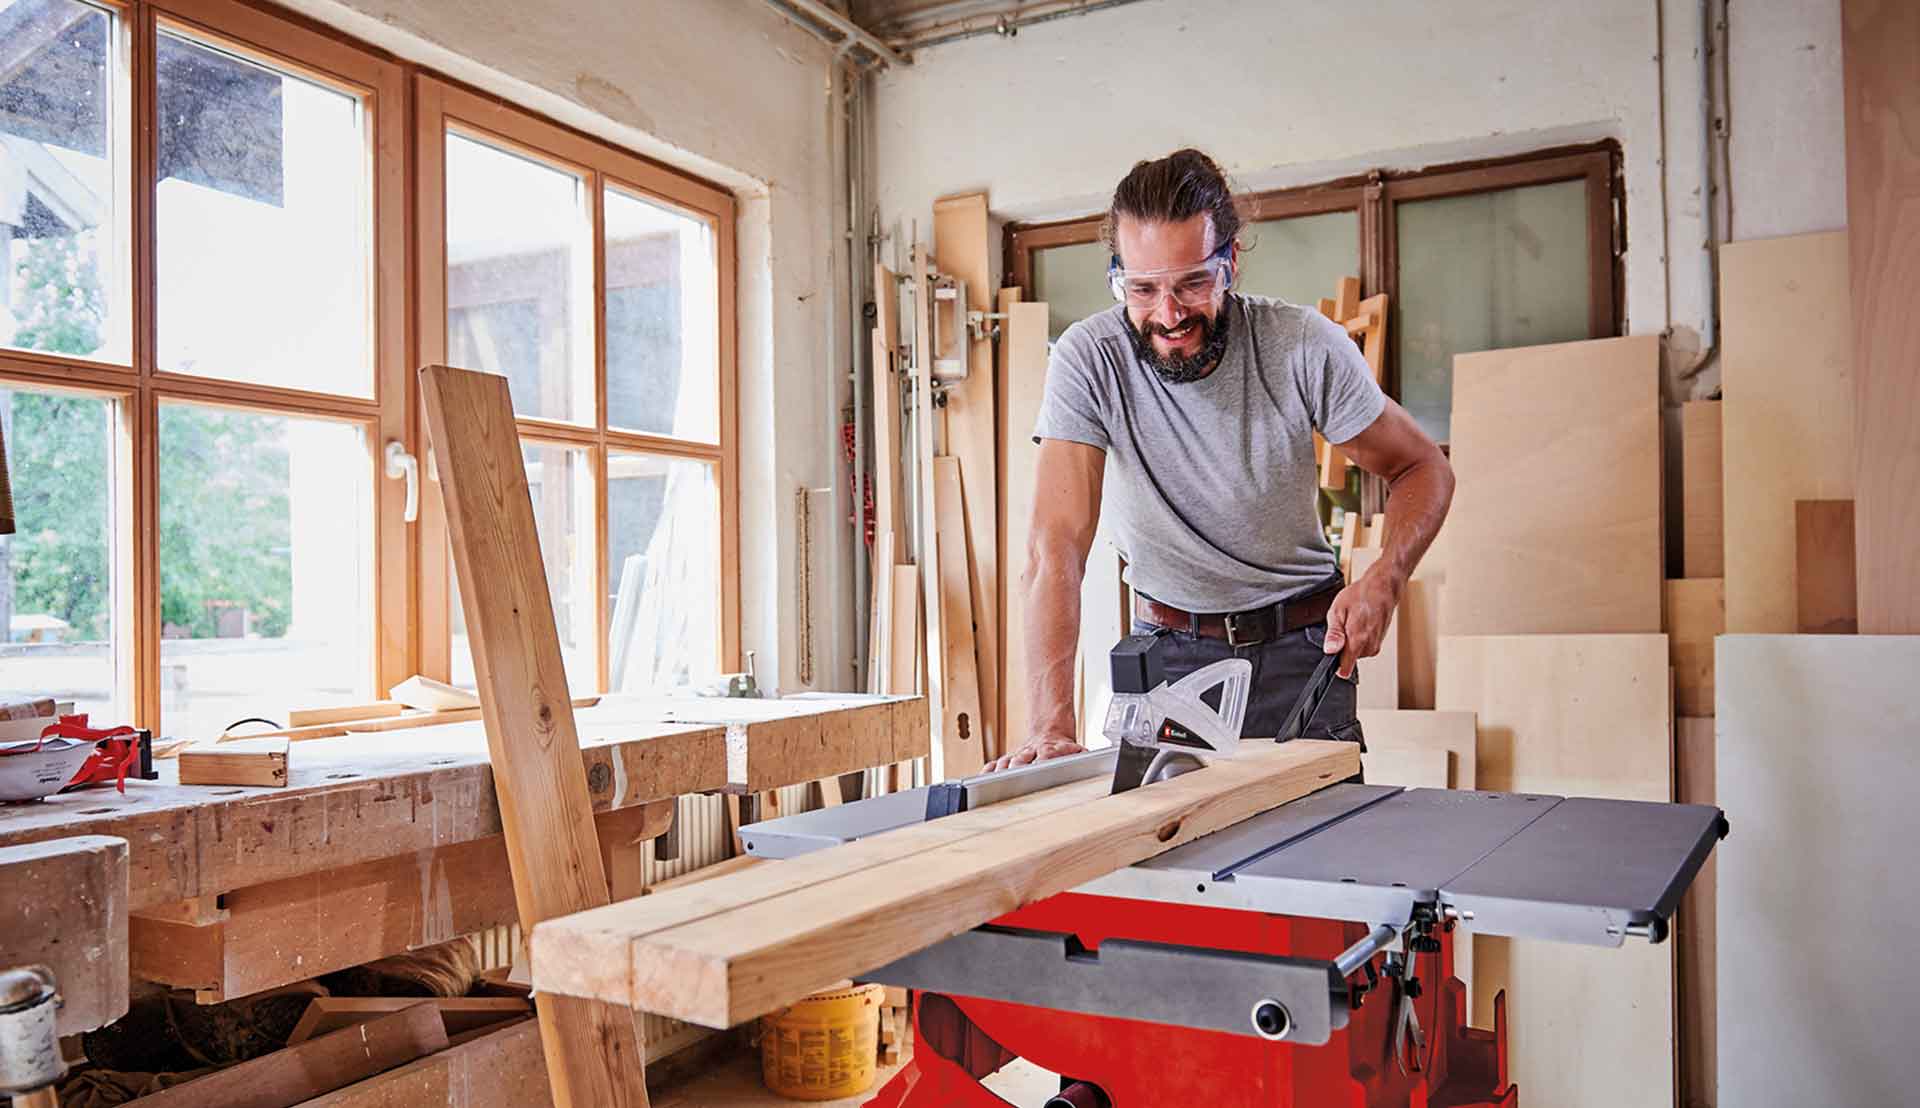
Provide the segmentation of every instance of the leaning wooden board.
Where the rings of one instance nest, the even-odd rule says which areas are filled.
[[[1672,799],[1671,692],[1667,637],[1663,635],[1516,635],[1441,639],[1438,696],[1442,706],[1477,712],[1479,787],[1492,790],[1666,801]],[[1634,940],[1618,950],[1476,935],[1473,959],[1475,1018],[1490,1018],[1495,991],[1507,991],[1509,1075],[1533,1102],[1561,1107],[1670,1104],[1673,1098],[1674,1014],[1672,949]],[[1596,1021],[1593,1012],[1613,1013]]]
[[[1790,633],[1796,630],[1795,500],[1853,497],[1854,394],[1848,326],[1847,241],[1844,231],[1724,244],[1720,249],[1721,268],[1724,491],[1726,626],[1727,633]]]
[[[1130,793],[1108,797],[1106,781],[1081,782],[641,899],[541,923],[533,932],[535,989],[593,997],[716,1027],[731,1026],[999,916],[1351,776],[1360,766],[1356,745],[1302,740],[1284,744],[1249,742],[1236,758]]]
[[[1658,632],[1661,628],[1662,488],[1658,337],[1650,335],[1456,355],[1454,362],[1451,461],[1460,481],[1446,526],[1448,546],[1440,631],[1448,635]]]

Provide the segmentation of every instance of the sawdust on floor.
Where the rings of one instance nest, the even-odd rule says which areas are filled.
[[[659,1090],[652,1099],[652,1108],[769,1108],[812,1103],[820,1108],[853,1107],[865,1104],[899,1070],[898,1066],[881,1066],[874,1088],[858,1096],[830,1101],[802,1102],[781,1097],[766,1088],[761,1078],[758,1054],[745,1051],[718,1059],[708,1072],[673,1087]],[[985,1085],[1018,1108],[1038,1108],[1058,1090],[1058,1077],[1023,1060],[1016,1060],[986,1080]]]

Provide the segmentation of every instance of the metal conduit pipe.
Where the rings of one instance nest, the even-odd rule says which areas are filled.
[[[766,0],[774,9],[791,18],[790,13],[782,9],[792,9],[839,32],[847,41],[857,43],[885,64],[908,66],[912,64],[910,57],[901,53],[848,18],[819,0]]]

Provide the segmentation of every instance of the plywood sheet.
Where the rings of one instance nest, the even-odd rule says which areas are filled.
[[[1449,754],[1449,778],[1443,787],[1469,790],[1477,787],[1476,731],[1474,714],[1469,711],[1395,710],[1375,710],[1361,709],[1358,714],[1368,751],[1443,750]]]
[[[1789,633],[1795,630],[1796,587],[1794,501],[1802,499],[1843,499],[1853,497],[1854,392],[1848,331],[1847,244],[1844,231],[1724,244],[1721,248],[1722,345],[1725,561],[1728,633]]]
[[[1662,801],[1671,799],[1671,694],[1666,635],[1443,636],[1437,696],[1441,706],[1477,713],[1477,786],[1485,789]],[[1570,1108],[1624,1104],[1670,1104],[1673,1097],[1674,1008],[1670,949],[1633,942],[1618,950],[1475,936],[1473,960],[1473,1013],[1485,1021],[1497,991],[1507,991],[1510,1077],[1535,1102]],[[1592,1012],[1616,1013],[1601,1021]]]
[[[1364,709],[1392,709],[1400,706],[1400,669],[1402,621],[1396,615],[1385,630],[1378,654],[1358,662],[1357,707]],[[1352,551],[1351,573],[1350,580],[1357,580],[1368,571],[1384,552],[1381,546],[1362,546]]]
[[[1843,0],[1841,11],[1852,332],[1856,384],[1855,489],[1861,632],[1869,634],[1920,634],[1920,418],[1920,314],[1913,309],[1920,282],[1920,5],[1874,0]]]
[[[1016,749],[1029,738],[1028,673],[1026,662],[1026,611],[1023,579],[1037,477],[1037,446],[1032,439],[1043,392],[1048,360],[1047,337],[1049,308],[1045,302],[1007,304],[1001,344],[1005,359],[1002,383],[1005,400],[1003,424],[1004,460],[1002,590],[1004,596],[1003,619],[1002,741],[1006,749]]]
[[[1454,363],[1451,459],[1459,484],[1446,526],[1449,548],[1442,631],[1449,635],[1658,632],[1663,572],[1658,338],[1650,335],[1458,355]]]
[[[1920,1050],[1915,1050],[1908,989],[1873,985],[1907,977],[1876,936],[1887,922],[1920,919],[1920,884],[1912,880],[1911,846],[1920,836],[1920,702],[1912,688],[1920,667],[1920,636],[1728,636],[1719,641],[1715,789],[1733,832],[1718,848],[1716,936],[1718,1103],[1741,1108],[1909,1104],[1920,1085]],[[1804,1028],[1812,1039],[1783,1047],[1782,1027]]]
[[[1682,505],[1683,523],[1682,546],[1683,574],[1690,578],[1720,577],[1724,574],[1723,483],[1721,408],[1719,401],[1693,401],[1681,406],[1682,434]]]
[[[1670,579],[1666,583],[1666,629],[1669,637],[1675,689],[1676,713],[1683,716],[1710,716],[1713,710],[1714,684],[1713,658],[1714,638],[1724,630],[1725,611],[1723,579]]]
[[[1399,643],[1403,654],[1398,667],[1400,688],[1398,706],[1407,709],[1433,709],[1435,702],[1441,595],[1445,576],[1437,571],[1426,572],[1424,562],[1404,588],[1395,619],[1400,628]]]
[[[1805,634],[1847,634],[1859,631],[1859,618],[1856,567],[1856,514],[1853,500],[1800,500],[1795,502],[1796,631]]]
[[[1412,788],[1447,788],[1450,777],[1450,754],[1443,749],[1415,749],[1379,750],[1369,749],[1361,758],[1366,783],[1378,785],[1397,785]]]

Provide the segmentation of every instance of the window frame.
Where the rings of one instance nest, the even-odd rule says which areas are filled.
[[[420,365],[443,363],[448,355],[447,304],[445,135],[451,131],[581,176],[585,181],[592,253],[593,422],[515,417],[521,439],[587,448],[595,502],[594,567],[596,683],[599,690],[609,689],[610,571],[607,553],[609,451],[639,452],[700,461],[715,467],[720,509],[720,666],[739,668],[739,593],[735,200],[728,191],[572,130],[447,79],[422,72],[414,77],[415,228],[417,237],[416,329]],[[607,410],[605,192],[610,187],[707,223],[714,235],[719,301],[717,306],[718,442],[711,443],[609,427]],[[451,678],[451,567],[446,516],[435,481],[422,494],[419,535],[419,656],[422,674],[444,680]],[[421,441],[425,442],[424,413],[416,413]]]
[[[1352,210],[1359,214],[1357,253],[1363,297],[1385,291],[1397,327],[1400,308],[1396,206],[1400,203],[1574,180],[1586,181],[1590,288],[1588,338],[1617,337],[1623,330],[1624,193],[1618,143],[1610,141],[1552,148],[1518,155],[1402,171],[1380,170],[1321,183],[1246,195],[1248,223]],[[1103,212],[1064,220],[1006,226],[1003,261],[1010,285],[1031,288],[1032,258],[1036,250],[1098,241]],[[1396,344],[1389,342],[1384,376],[1386,392],[1397,399],[1400,394]]]

